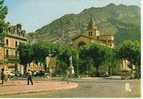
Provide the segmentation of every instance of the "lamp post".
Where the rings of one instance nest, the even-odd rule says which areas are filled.
[[[76,77],[79,78],[80,77],[79,74],[79,65],[77,60],[76,69]],[[79,59],[79,50],[76,54],[76,57],[78,61]],[[70,45],[72,48],[73,43],[71,41]]]
[[[51,66],[50,65],[52,64],[49,64],[51,60],[52,54],[50,52],[48,56],[49,57],[49,61],[48,66],[50,77],[52,77],[52,73],[53,71]]]
[[[71,73],[74,74],[74,72],[73,61],[72,54],[69,58],[70,63],[70,67],[68,68],[71,68]],[[72,48],[72,41],[70,44]]]
[[[79,73],[79,62],[78,64],[79,58],[79,52],[78,50],[77,57],[77,61],[78,59],[77,64],[77,78],[80,78]]]

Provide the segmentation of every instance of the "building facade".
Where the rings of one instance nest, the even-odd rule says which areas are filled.
[[[24,43],[28,42],[27,41],[25,34],[27,32],[24,30],[22,30],[22,25],[20,24],[18,24],[14,26],[9,26],[4,32],[2,38],[1,36],[1,40],[0,45],[1,43],[0,52],[0,68],[4,68],[5,70],[14,71],[18,69],[19,68],[18,66],[19,56],[17,48],[18,48],[19,44]]]

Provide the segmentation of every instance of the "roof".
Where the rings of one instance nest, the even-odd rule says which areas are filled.
[[[99,38],[99,40],[114,40],[114,36],[110,35],[100,35]]]
[[[85,37],[86,38],[93,39],[95,38],[84,35],[79,35],[73,38],[71,39],[74,40],[80,37]]]
[[[27,38],[25,37],[20,36],[12,34],[7,34],[6,37],[11,37],[16,39],[20,39],[26,41],[27,41]]]

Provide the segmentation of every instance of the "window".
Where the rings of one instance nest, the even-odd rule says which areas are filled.
[[[92,32],[89,32],[89,36],[92,36]]]
[[[23,38],[25,36],[23,32],[22,34]]]
[[[89,37],[90,36],[90,32],[88,32]]]
[[[8,57],[9,53],[8,48],[6,51],[6,57]]]
[[[18,42],[16,41],[15,43],[15,47],[17,47],[18,46]]]
[[[16,50],[15,52],[15,56],[18,56],[18,54]]]
[[[6,40],[6,44],[8,47],[8,43],[9,43],[7,38]]]

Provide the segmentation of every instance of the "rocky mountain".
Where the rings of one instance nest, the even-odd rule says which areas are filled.
[[[115,37],[115,42],[116,44],[120,44],[123,41],[128,39],[133,40],[140,40],[140,33],[141,35],[140,26],[140,8],[136,6],[117,5],[113,4],[110,4],[104,7],[97,7],[99,8],[92,7],[88,9],[84,9],[83,11],[78,14],[69,14],[65,15],[49,24],[37,30],[33,33],[29,33],[28,36],[32,41],[33,42],[50,42],[48,41],[55,42],[70,42],[71,38],[72,38],[75,36],[86,32],[87,26],[91,18],[91,16],[94,21],[94,22],[98,28],[99,31],[104,34],[113,34]]]

